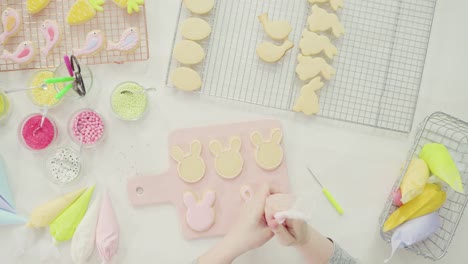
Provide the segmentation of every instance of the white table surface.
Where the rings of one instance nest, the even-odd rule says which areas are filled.
[[[70,114],[80,107],[91,105],[105,117],[109,130],[105,142],[95,150],[86,150],[84,178],[76,187],[98,182],[98,190],[109,189],[121,227],[121,248],[115,263],[187,263],[215,243],[217,239],[184,241],[179,228],[179,220],[173,207],[164,206],[135,209],[130,206],[126,192],[126,179],[134,175],[156,174],[165,170],[168,165],[167,143],[166,138],[170,131],[176,128],[277,117],[283,122],[285,129],[285,142],[290,179],[294,193],[306,194],[314,215],[312,224],[325,234],[334,238],[345,248],[364,263],[380,263],[390,254],[390,248],[379,236],[378,219],[387,196],[405,160],[414,134],[400,134],[321,119],[307,120],[285,112],[278,112],[242,104],[220,102],[212,99],[174,93],[166,88],[151,96],[151,110],[142,122],[129,124],[116,119],[110,109],[109,96],[112,88],[120,82],[132,80],[151,87],[164,87],[166,73],[179,5],[177,1],[147,0],[151,60],[141,63],[93,66],[96,87],[102,88],[99,96],[86,103],[75,103],[50,112],[60,124],[60,145],[71,145],[65,128]],[[468,76],[466,69],[468,38],[464,25],[468,25],[468,2],[464,0],[449,0],[438,3],[414,127],[432,112],[441,110],[468,121]],[[14,111],[7,125],[0,128],[0,154],[6,159],[12,188],[19,212],[25,215],[40,203],[70,190],[52,187],[45,178],[43,155],[30,153],[18,144],[17,131],[20,122],[29,113],[37,111],[23,94],[16,94],[12,97]],[[265,246],[238,259],[236,263],[302,263],[300,256],[293,249],[280,247],[273,239]],[[37,263],[38,250],[33,250],[18,260],[14,255],[13,230],[9,227],[0,227],[0,263]],[[464,215],[447,255],[438,263],[459,263],[466,258],[466,238],[468,234],[468,216]],[[319,187],[305,171],[305,164],[310,164],[323,181],[341,202],[346,211],[345,216],[339,217],[322,195]],[[408,252],[400,251],[391,263],[432,263]],[[0,79],[19,86],[31,72],[0,73]],[[63,257],[58,263],[70,263],[69,242],[60,246]],[[44,230],[41,239],[51,239]],[[96,253],[90,263],[99,263]]]

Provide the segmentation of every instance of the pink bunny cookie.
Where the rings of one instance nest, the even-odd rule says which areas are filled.
[[[186,222],[189,227],[195,231],[199,232],[203,232],[209,230],[213,226],[215,219],[215,212],[213,208],[216,196],[214,191],[207,191],[204,195],[202,199],[198,201],[195,197],[194,193],[187,191],[183,197],[184,203],[187,208],[186,217]]]

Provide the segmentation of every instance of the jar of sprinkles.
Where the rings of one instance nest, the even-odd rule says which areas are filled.
[[[54,84],[44,85],[44,81],[47,79],[54,78],[54,74],[52,71],[42,70],[44,71],[39,71],[34,74],[29,82],[29,87],[36,87],[36,88],[28,91],[29,97],[33,104],[41,107],[46,106],[50,109],[61,104],[62,100],[58,100],[55,98],[57,91]],[[63,86],[63,84],[56,84],[59,86]]]
[[[9,99],[6,94],[1,91],[0,92],[0,122],[1,122],[7,119],[9,115],[11,108],[10,102]]]
[[[34,151],[38,151],[46,149],[56,140],[58,133],[57,128],[55,122],[51,118],[46,116],[41,127],[42,118],[42,114],[32,114],[25,118],[25,119],[20,126],[19,132],[19,136],[20,140],[26,148]]]
[[[81,169],[81,158],[78,152],[70,148],[60,148],[52,150],[46,161],[46,167],[47,173],[51,182],[58,185],[65,185],[69,184],[73,182],[79,177]]]
[[[103,119],[98,113],[90,109],[82,109],[78,111],[71,117],[69,127],[69,132],[72,139],[78,144],[80,144],[84,147],[91,147],[102,141],[104,135],[105,127]]]
[[[125,121],[134,121],[138,120],[143,116],[147,109],[148,101],[148,96],[145,88],[138,84],[134,82],[125,82],[118,85],[114,90],[111,97],[111,104],[113,112],[115,113],[117,117]]]

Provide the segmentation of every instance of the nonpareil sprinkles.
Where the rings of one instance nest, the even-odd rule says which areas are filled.
[[[119,85],[114,91],[111,98],[112,109],[113,109],[117,116],[124,120],[138,120],[145,113],[147,106],[147,94],[142,86],[132,82],[128,82]]]
[[[23,125],[21,130],[21,134],[23,138],[24,143],[29,147],[34,150],[41,150],[46,148],[52,143],[56,136],[56,130],[55,125],[49,118],[45,117],[43,125],[41,126],[42,115],[38,114],[30,117],[25,121]]]
[[[53,152],[52,156],[47,160],[47,167],[52,177],[53,182],[60,184],[66,184],[71,182],[76,179],[79,175],[81,166],[81,162],[79,154],[75,151],[71,149],[67,148],[60,148]]]
[[[85,145],[92,145],[96,143],[103,137],[104,131],[104,124],[102,119],[100,115],[93,111],[89,110],[84,110],[84,111],[77,113],[73,121],[72,128],[72,132],[78,142],[82,142]]]

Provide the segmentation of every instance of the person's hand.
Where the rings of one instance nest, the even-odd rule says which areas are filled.
[[[265,203],[268,196],[270,196],[270,190],[268,186],[264,185],[257,191],[249,201],[246,201],[244,206],[242,207],[238,218],[229,231],[222,240],[222,241],[209,251],[198,259],[198,263],[202,264],[205,263],[215,264],[220,263],[229,263],[239,256],[251,250],[259,247],[263,245],[273,237],[273,232],[267,225],[264,214],[265,212]]]
[[[275,219],[275,214],[277,213],[286,211],[292,208],[295,202],[295,197],[288,194],[275,194],[268,197],[265,207],[265,217],[269,227],[270,227],[282,245],[289,246],[296,246],[308,263],[320,264],[328,262],[332,255],[334,250],[333,243],[310,226],[304,220],[290,219],[285,219],[284,223],[277,222],[280,219]]]
[[[307,223],[303,220],[291,219],[286,219],[281,225],[275,217],[274,217],[276,213],[286,211],[292,208],[295,202],[295,196],[288,194],[275,194],[268,197],[266,201],[265,211],[265,215],[268,226],[270,227],[275,234],[281,244],[285,246],[301,246],[307,243],[310,239],[309,227]]]

